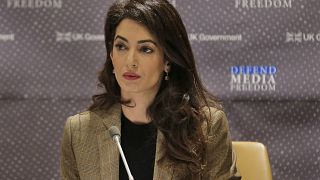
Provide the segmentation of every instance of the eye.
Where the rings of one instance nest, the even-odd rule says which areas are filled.
[[[122,50],[128,49],[127,48],[124,44],[120,43],[116,44],[115,45],[116,49],[121,51]]]
[[[144,53],[149,54],[153,53],[155,51],[153,49],[146,46],[144,46],[140,48],[140,51]]]

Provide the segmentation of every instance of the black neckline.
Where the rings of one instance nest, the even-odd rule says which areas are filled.
[[[124,121],[126,121],[126,123],[132,126],[139,127],[147,127],[152,125],[152,121],[148,122],[150,123],[147,123],[143,124],[145,123],[138,124],[133,122],[128,118],[125,116],[123,112],[121,114],[121,119]]]

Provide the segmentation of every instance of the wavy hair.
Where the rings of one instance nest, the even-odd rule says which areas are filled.
[[[113,47],[115,32],[118,25],[123,19],[128,18],[140,23],[148,29],[157,39],[164,52],[164,59],[170,62],[169,80],[165,81],[163,76],[159,90],[155,98],[147,110],[148,115],[152,120],[153,124],[161,131],[165,139],[164,143],[165,151],[164,155],[159,160],[160,165],[171,166],[181,171],[182,179],[194,179],[204,173],[206,159],[206,139],[202,127],[204,121],[208,122],[208,118],[202,113],[202,108],[206,106],[221,108],[216,99],[206,90],[201,82],[197,72],[194,57],[185,27],[176,9],[166,0],[117,0],[110,8],[107,14],[105,25],[105,43],[107,51],[106,61],[102,71],[99,74],[99,86],[104,88],[104,93],[92,96],[93,103],[88,109],[92,111],[99,109],[106,110],[116,103],[126,104],[127,102],[121,99],[120,88],[113,73],[113,67],[110,55]],[[171,162],[165,165],[164,162]]]

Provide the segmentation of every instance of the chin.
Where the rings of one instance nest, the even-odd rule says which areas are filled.
[[[131,93],[137,93],[143,91],[139,89],[139,88],[131,86],[123,86],[125,87],[120,87],[122,92]]]

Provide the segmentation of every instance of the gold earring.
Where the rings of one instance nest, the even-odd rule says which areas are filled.
[[[168,81],[169,79],[169,75],[167,71],[166,73],[165,80]]]

